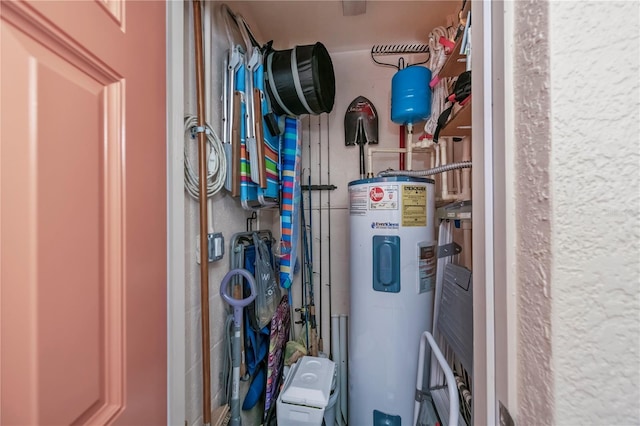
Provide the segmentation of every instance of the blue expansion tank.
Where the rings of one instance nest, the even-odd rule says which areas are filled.
[[[397,72],[392,79],[391,112],[391,120],[395,123],[400,125],[413,124],[427,119],[431,113],[431,90],[429,86],[432,73],[427,67],[413,65],[403,69]]]

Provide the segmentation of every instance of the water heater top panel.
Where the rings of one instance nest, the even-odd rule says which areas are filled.
[[[400,176],[387,176],[383,177],[379,177],[360,179],[349,182],[348,187],[356,185],[372,183],[397,182],[421,182],[435,184],[435,181],[432,179],[422,177]]]

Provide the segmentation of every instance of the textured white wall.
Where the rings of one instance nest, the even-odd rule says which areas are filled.
[[[607,2],[549,2],[550,51],[551,127],[552,137],[550,162],[553,215],[551,219],[553,259],[551,277],[553,359],[555,376],[556,420],[557,424],[639,424],[640,420],[640,136],[640,2],[611,1]]]
[[[518,239],[519,347],[519,424],[640,424],[640,228],[639,77],[640,5],[636,2],[551,2],[524,1],[515,3],[515,104]]]
[[[549,60],[548,11],[547,2],[531,1],[515,2],[514,79],[515,114],[516,162],[517,255],[518,301],[518,388],[519,409],[517,422],[524,425],[553,424],[553,385],[551,327],[551,311],[550,286],[552,281],[551,270],[551,215],[550,178],[549,174],[551,135],[550,120]]]

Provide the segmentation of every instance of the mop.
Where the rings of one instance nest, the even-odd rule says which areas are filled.
[[[240,375],[241,351],[241,343],[240,339],[243,309],[255,299],[256,295],[256,285],[253,275],[245,269],[233,269],[226,274],[221,283],[220,290],[220,294],[223,300],[233,307],[233,311],[234,331],[232,343],[233,351],[232,362],[233,378],[232,395],[230,403],[231,411],[230,426],[241,426],[239,389]],[[247,281],[251,292],[249,296],[243,299],[235,299],[228,294],[227,288],[231,278],[236,275],[242,275]]]

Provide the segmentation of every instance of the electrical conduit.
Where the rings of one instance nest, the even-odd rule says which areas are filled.
[[[394,176],[409,176],[413,177],[428,176],[438,174],[449,171],[457,169],[472,168],[472,161],[467,162],[453,163],[442,166],[438,166],[434,168],[425,170],[405,171],[388,170],[377,173],[379,177]]]

